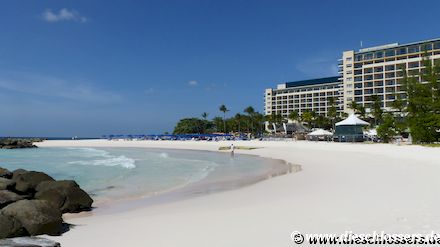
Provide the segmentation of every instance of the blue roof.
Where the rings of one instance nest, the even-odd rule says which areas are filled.
[[[334,77],[329,77],[314,79],[304,80],[292,82],[288,82],[284,84],[286,84],[286,88],[302,86],[307,86],[311,85],[322,84],[338,82],[340,77],[338,76]]]

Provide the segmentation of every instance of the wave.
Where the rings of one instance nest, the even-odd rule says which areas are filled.
[[[136,168],[135,160],[127,157],[123,155],[115,156],[117,155],[112,155],[107,151],[90,148],[70,148],[83,151],[80,155],[86,158],[90,158],[89,160],[85,160],[73,161],[67,163],[70,164],[75,165],[104,166],[108,166],[112,167],[116,166],[120,166],[124,168],[131,169]]]

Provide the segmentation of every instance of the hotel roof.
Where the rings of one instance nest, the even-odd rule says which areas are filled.
[[[427,43],[432,42],[440,41],[440,38],[436,38],[434,39],[424,40],[420,41],[403,44],[395,43],[382,45],[371,47],[363,48],[356,52],[357,54],[361,53],[365,53],[374,51],[383,50],[400,47],[410,46],[414,45]]]
[[[307,86],[319,84],[323,84],[339,82],[339,78],[341,77],[336,76],[334,77],[329,77],[314,79],[305,80],[290,82],[285,82],[286,88],[302,86]]]

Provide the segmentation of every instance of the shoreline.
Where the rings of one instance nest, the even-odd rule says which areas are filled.
[[[259,246],[292,246],[290,234],[294,230],[306,233],[344,233],[347,229],[357,233],[368,233],[375,230],[388,232],[409,233],[440,231],[440,214],[437,209],[440,201],[434,188],[440,187],[440,182],[437,177],[440,172],[440,149],[429,148],[417,146],[398,146],[386,144],[351,144],[297,141],[275,142],[246,141],[233,143],[237,145],[264,147],[265,148],[250,150],[236,150],[237,153],[252,154],[265,158],[275,158],[302,165],[302,171],[281,176],[241,188],[159,205],[131,210],[121,213],[69,219],[68,222],[77,226],[60,237],[48,237],[66,246],[144,246],[149,244],[155,246]],[[233,142],[117,141],[66,141],[64,142],[48,142],[44,145],[66,145],[121,146],[125,147],[134,146],[217,151],[218,147],[228,145]],[[96,237],[105,234],[106,238]]]

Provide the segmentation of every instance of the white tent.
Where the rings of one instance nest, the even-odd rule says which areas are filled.
[[[349,117],[344,120],[339,122],[335,124],[336,126],[355,125],[369,125],[369,123],[360,119],[353,114],[352,113]]]
[[[308,134],[308,136],[331,136],[334,134],[330,132],[322,129],[318,129]]]

